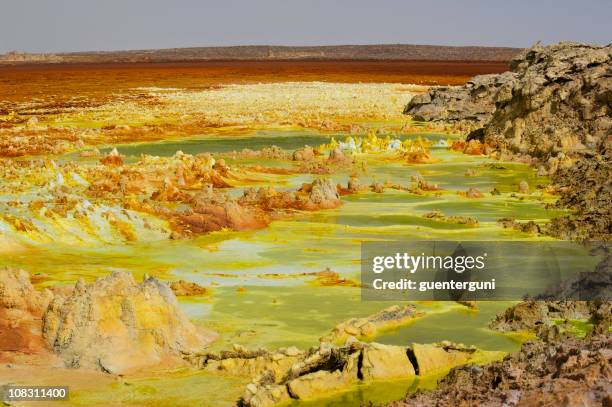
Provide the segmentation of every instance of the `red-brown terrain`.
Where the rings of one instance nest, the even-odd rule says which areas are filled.
[[[105,100],[115,94],[139,87],[174,87],[190,89],[200,89],[220,84],[298,81],[320,81],[349,83],[370,82],[410,83],[428,85],[451,85],[462,84],[474,75],[503,72],[508,69],[506,62],[494,61],[474,61],[340,60],[319,61],[309,60],[253,60],[249,61],[216,61],[149,63],[41,64],[10,65],[0,66],[0,110],[8,109],[8,102],[21,102],[41,99],[59,103],[70,99],[81,98]]]

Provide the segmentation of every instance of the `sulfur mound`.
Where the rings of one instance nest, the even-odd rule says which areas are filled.
[[[100,161],[104,165],[113,167],[115,166],[119,166],[123,165],[123,159],[115,147],[109,154],[101,158]]]
[[[43,318],[43,335],[49,346],[61,356],[67,366],[98,369],[109,373],[120,373],[176,360],[184,352],[192,352],[202,349],[214,339],[214,333],[202,331],[192,324],[181,311],[174,295],[168,286],[153,278],[147,277],[139,285],[130,273],[116,272],[89,285],[79,281],[70,295],[64,298],[58,296],[51,303]]]
[[[0,355],[3,361],[10,353],[17,352],[23,354],[40,354],[46,352],[45,345],[41,338],[41,318],[53,295],[49,290],[38,291],[31,285],[29,274],[22,270],[3,268],[0,272]]]
[[[235,230],[245,230],[262,228],[270,222],[269,215],[256,206],[244,206],[230,198],[220,198],[222,199],[204,200],[197,201],[193,208],[186,211],[178,216],[178,220],[182,227],[191,233],[205,233],[213,231],[217,231],[225,228]]]
[[[243,206],[249,208],[255,207],[264,209],[270,211],[286,209],[309,210],[332,209],[341,205],[340,197],[337,186],[331,179],[317,178],[310,184],[306,183],[298,190],[294,192],[280,192],[271,187],[263,187],[258,190],[251,188],[245,190],[243,195],[238,202]]]
[[[170,288],[176,296],[192,296],[205,295],[207,292],[206,288],[201,286],[196,283],[181,280],[170,283]]]
[[[304,202],[304,209],[326,209],[338,207],[340,203],[339,195],[336,184],[330,179],[325,179],[319,178],[314,180],[312,184],[303,188],[303,192],[308,194],[306,202]]]

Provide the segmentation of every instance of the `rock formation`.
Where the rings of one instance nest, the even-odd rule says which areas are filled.
[[[271,369],[265,370],[247,386],[239,405],[257,407],[271,406],[288,402],[293,399],[302,400],[311,400],[333,393],[345,391],[361,381],[400,379],[413,379],[449,369],[460,364],[478,362],[483,357],[491,357],[490,353],[447,342],[429,345],[414,344],[410,347],[394,346],[375,343],[362,343],[351,337],[343,346],[333,346],[328,343],[323,343],[307,352],[291,357],[278,355]],[[285,372],[277,368],[285,359],[293,362]],[[242,366],[242,364],[231,361],[232,366]]]
[[[610,310],[612,305],[612,257],[606,245],[599,244],[591,250],[595,253],[602,251],[604,256],[592,272],[585,272],[564,280],[548,288],[546,292],[541,293],[531,300],[521,302],[507,309],[501,313],[489,324],[490,328],[501,331],[540,331],[553,325],[554,320],[586,320],[594,325],[594,331],[607,332],[612,322],[612,314]]]
[[[535,299],[548,301],[556,299],[573,300],[583,300],[612,302],[612,255],[609,248],[598,243],[599,247],[592,250],[592,253],[602,251],[605,255],[592,272],[583,272],[560,281],[556,284],[551,286],[544,292],[536,296]]]
[[[123,164],[123,159],[116,148],[112,148],[114,149],[107,155],[101,158],[100,161],[102,164],[113,167],[114,166],[119,166]]]
[[[468,141],[477,140],[485,144],[487,150],[504,159],[514,158],[540,166],[539,173],[553,175],[553,180],[561,193],[560,206],[573,209],[577,212],[575,216],[561,218],[554,221],[548,233],[567,239],[609,239],[612,215],[610,163],[610,150],[612,127],[612,45],[598,46],[566,42],[545,47],[538,44],[516,56],[510,63],[511,72],[475,78],[462,87],[434,89],[427,94],[415,97],[407,106],[404,113],[412,115],[417,119],[466,123],[477,130],[468,135]]]
[[[229,351],[222,351],[217,353],[209,352],[192,353],[184,355],[185,359],[195,366],[209,372],[223,373],[231,375],[248,376],[252,377],[260,375],[265,372],[269,375],[279,378],[283,376],[292,365],[296,363],[304,356],[304,352],[294,347],[284,348],[271,352],[264,349],[254,350],[249,350],[239,345],[234,345],[233,349]]]
[[[493,145],[516,154],[524,154],[540,159],[559,158],[548,165],[558,165],[563,158],[560,154],[571,155],[595,150],[599,141],[611,132],[610,110],[612,45],[603,47],[572,43],[561,43],[547,47],[537,45],[516,56],[510,63],[510,72],[475,77],[462,87],[436,88],[426,94],[415,96],[406,107],[404,113],[423,120],[452,122],[465,121],[484,128],[477,135]]]
[[[533,221],[521,222],[517,221],[512,218],[504,217],[506,218],[501,218],[496,221],[501,226],[506,229],[510,228],[524,233],[537,234],[541,233],[542,229],[538,224]]]
[[[553,320],[586,320],[592,322],[597,329],[598,324],[609,328],[612,318],[610,314],[610,301],[569,301],[525,301],[511,307],[501,313],[489,324],[490,328],[500,331],[506,332],[511,331],[528,331],[537,332],[553,325]]]
[[[0,271],[0,361],[9,362],[19,359],[32,363],[59,358],[67,367],[95,369],[110,373],[122,373],[153,365],[185,363],[181,357],[186,353],[200,351],[215,338],[215,334],[194,326],[181,311],[170,287],[149,276],[140,284],[136,283],[131,274],[118,272],[89,284],[79,281],[74,287],[67,286],[51,290],[38,290],[34,288],[26,271],[5,268]]]
[[[438,211],[433,211],[424,214],[423,217],[427,219],[431,219],[436,221],[448,223],[458,224],[470,226],[478,226],[479,221],[475,218],[470,216],[445,216],[442,212]]]
[[[2,268],[0,272],[0,359],[7,362],[15,353],[29,355],[46,353],[46,348],[41,333],[42,316],[53,295],[49,290],[38,291],[32,286],[29,275],[26,271],[7,268]]]
[[[181,311],[174,295],[168,286],[153,278],[147,277],[138,285],[130,273],[116,272],[89,285],[79,281],[68,296],[56,296],[49,306],[43,318],[43,336],[53,351],[61,356],[67,366],[97,369],[112,373],[119,373],[159,364],[180,357],[182,353],[199,351],[214,339],[214,334],[194,326]]]
[[[317,178],[319,179],[314,180],[312,184],[306,185],[301,190],[309,194],[308,199],[304,206],[305,209],[309,209],[334,208],[339,206],[340,202],[336,184],[330,179]]]
[[[612,197],[610,193],[612,176],[611,165],[611,150],[609,146],[610,136],[606,139],[602,139],[596,153],[588,155],[577,160],[572,167],[559,169],[553,176],[553,180],[562,193],[556,206],[575,210],[576,214],[571,217],[567,216],[553,219],[548,229],[549,233],[561,239],[598,240],[608,240],[611,232],[611,217]]]
[[[437,406],[441,407],[494,406],[541,406],[546,407],[569,406],[608,406],[612,401],[612,373],[609,366],[612,361],[612,334],[607,333],[590,337],[584,341],[570,336],[551,342],[530,341],[524,344],[518,353],[507,356],[504,360],[491,363],[482,367],[468,365],[454,368],[447,376],[440,381],[437,389],[433,391],[421,391],[408,395],[404,400],[391,403],[388,407],[414,407]]]
[[[501,331],[535,330],[540,325],[548,326],[551,322],[548,316],[548,307],[543,301],[529,301],[527,302],[522,302],[505,310],[504,312],[498,315],[495,320],[491,322],[489,326],[493,329]]]
[[[206,288],[201,286],[196,283],[181,280],[170,283],[170,288],[176,296],[192,296],[205,295],[207,292]]]
[[[352,318],[339,324],[328,334],[321,338],[322,342],[343,343],[351,336],[358,338],[374,337],[378,331],[392,328],[407,324],[425,315],[424,313],[417,311],[415,305],[403,305],[405,306],[394,305],[368,317],[362,318]]]
[[[262,210],[259,207],[242,205],[231,198],[224,196],[219,198],[208,200],[198,200],[193,207],[183,212],[178,214],[177,223],[185,231],[196,234],[220,230],[225,228],[235,230],[244,230],[261,228],[267,225],[270,221],[270,217]]]
[[[472,127],[477,127],[486,123],[490,120],[495,110],[495,98],[499,89],[506,87],[515,80],[516,74],[509,72],[501,74],[492,74],[475,76],[462,87],[438,87],[433,89],[428,93],[421,94],[414,96],[404,110],[404,114],[412,115],[415,120],[426,121],[442,121],[456,123],[467,124]]]
[[[314,159],[316,156],[320,154],[318,151],[309,146],[306,146],[301,148],[294,151],[292,158],[295,161],[306,161]]]
[[[253,188],[245,190],[243,196],[239,199],[238,203],[246,207],[256,207],[261,208],[265,211],[269,211],[281,209],[315,210],[324,209],[332,209],[341,205],[340,196],[336,184],[330,178],[317,178],[311,184],[304,183],[301,188],[294,192],[280,192],[271,187],[262,187],[257,190]]]
[[[567,164],[566,157],[578,156],[595,152],[600,141],[609,136],[612,125],[610,118],[612,87],[612,46],[599,47],[573,43],[562,43],[546,47],[538,45],[526,50],[511,61],[509,68],[518,75],[516,81],[496,93],[496,112],[484,128],[484,139],[490,144],[519,155],[524,154],[537,159],[554,172],[556,168]]]
[[[561,43],[550,47],[534,46],[515,57],[510,64],[511,72],[486,78],[477,77],[461,88],[434,89],[429,94],[415,97],[403,111],[416,119],[451,122],[472,129],[464,142],[453,144],[452,149],[466,153],[491,154],[502,159],[517,159],[538,166],[538,175],[551,175],[556,188],[561,194],[557,206],[576,210],[575,215],[555,219],[547,229],[548,233],[564,239],[591,239],[609,240],[612,201],[610,165],[612,72],[612,45],[602,47],[571,43]],[[392,405],[402,406],[542,405],[547,406],[589,404],[610,405],[610,362],[612,351],[609,331],[611,315],[609,301],[526,301],[510,308],[496,318],[490,326],[500,331],[535,330],[542,339],[552,339],[550,343],[527,343],[519,354],[483,368],[465,367],[454,369],[435,392],[420,392]],[[560,331],[552,322],[556,319],[588,319],[594,326],[593,332],[606,335],[590,338],[585,345],[573,337],[559,343],[559,338],[549,338],[551,331]],[[583,279],[568,282],[561,288],[566,295],[585,288],[601,287],[609,293],[609,255],[598,268],[607,268],[607,273],[590,273]],[[525,231],[540,232],[540,227],[533,222],[520,224],[510,219],[501,219],[501,225]],[[529,194],[529,185],[521,181],[518,193]]]

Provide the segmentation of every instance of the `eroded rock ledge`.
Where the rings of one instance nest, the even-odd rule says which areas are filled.
[[[243,396],[238,403],[242,406],[257,407],[271,406],[284,403],[293,399],[302,400],[316,399],[332,393],[345,391],[351,386],[363,381],[398,379],[413,379],[419,376],[425,376],[447,370],[454,366],[467,363],[475,363],[501,356],[501,352],[488,352],[458,344],[443,342],[435,344],[413,344],[409,347],[385,345],[377,343],[363,343],[350,336],[344,345],[336,346],[325,342],[304,352],[294,347],[284,348],[271,352],[263,349],[252,351],[236,345],[233,350],[218,353],[184,354],[185,359],[205,371],[233,375],[246,375],[256,378],[246,388]]]
[[[477,128],[487,123],[495,111],[495,97],[500,89],[509,87],[516,80],[517,74],[512,72],[506,72],[502,74],[492,74],[475,76],[463,86],[438,87],[427,93],[414,96],[404,110],[404,114],[412,115],[415,120],[424,121],[442,121],[464,125],[468,128]]]
[[[362,318],[352,318],[339,324],[328,334],[321,338],[321,342],[328,342],[337,344],[344,343],[349,337],[364,338],[376,336],[377,332],[382,330],[389,329],[410,323],[416,319],[425,315],[425,312],[417,311],[415,305],[403,305],[405,306],[394,305],[368,317]]]
[[[485,352],[470,347],[444,342],[437,344],[414,344],[410,347],[393,346],[376,343],[363,343],[356,340],[349,340],[345,345],[338,347],[325,343],[311,350],[303,356],[286,371],[279,375],[267,369],[247,387],[238,405],[253,407],[271,406],[294,399],[301,400],[315,399],[331,393],[340,392],[361,381],[401,379],[409,379],[428,375],[445,370],[457,365],[476,362]]]

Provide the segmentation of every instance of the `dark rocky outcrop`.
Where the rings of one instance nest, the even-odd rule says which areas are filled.
[[[569,300],[611,301],[612,301],[612,255],[607,247],[603,247],[606,252],[605,256],[598,264],[592,272],[585,271],[562,280],[551,286],[544,292],[536,296],[534,299],[541,300],[552,300],[556,299]],[[602,250],[601,247],[593,250]]]
[[[505,332],[516,331],[530,331],[538,333],[554,325],[554,320],[587,320],[594,324],[594,330],[599,331],[605,331],[609,328],[612,317],[610,310],[611,302],[603,300],[591,301],[575,301],[571,300],[565,301],[534,301],[522,302],[509,308],[498,315],[489,325],[492,329]]]
[[[495,320],[490,323],[490,328],[501,331],[515,331],[536,329],[540,325],[550,325],[550,320],[548,316],[548,309],[546,305],[543,301],[530,301],[526,302],[522,302],[505,310],[504,312],[498,315]]]
[[[436,88],[425,94],[415,96],[406,107],[404,113],[426,121],[469,122],[475,125],[482,124],[483,130],[471,137],[483,140],[507,153],[535,158],[554,170],[566,163],[565,157],[596,152],[601,139],[610,135],[612,124],[610,113],[612,98],[612,45],[605,47],[566,42],[546,47],[537,45],[524,51],[511,60],[509,73],[475,76],[463,86]]]
[[[435,88],[428,93],[416,95],[405,108],[404,113],[413,116],[414,120],[429,121],[441,121],[466,124],[470,127],[479,128],[490,120],[495,110],[495,98],[500,88],[512,86],[516,78],[516,73],[507,72],[502,74],[477,75],[461,87],[443,87]]]
[[[612,334],[608,332],[601,335],[592,336],[582,340],[569,336],[556,339],[552,342],[531,341],[524,344],[519,352],[508,356],[503,360],[480,367],[476,366],[463,366],[455,368],[439,383],[439,387],[434,391],[421,391],[407,396],[404,400],[393,403],[389,406],[397,407],[454,406],[452,407],[477,406],[609,406],[612,401],[612,372],[609,365],[612,360]]]
[[[551,175],[561,195],[558,206],[575,209],[576,215],[555,220],[549,230],[549,234],[568,239],[609,239],[612,214],[610,163],[610,146],[612,139],[612,45],[602,46],[566,42],[545,47],[538,44],[522,52],[510,62],[510,73],[476,77],[461,88],[435,88],[427,94],[415,97],[403,112],[417,119],[468,124],[468,128],[477,128],[470,135],[471,139],[482,141],[486,144],[485,150],[502,159],[517,159],[539,167],[538,174]]]
[[[602,246],[593,250],[606,250],[603,259],[599,262],[594,271],[581,273],[552,286],[545,292],[538,295],[532,300],[524,301],[513,306],[501,313],[489,324],[490,328],[501,331],[529,331],[538,332],[550,327],[554,324],[554,320],[586,320],[593,324],[595,332],[607,332],[612,321],[612,256],[606,247]]]
[[[511,61],[511,70],[517,74],[517,79],[511,86],[500,89],[495,97],[496,109],[491,121],[485,126],[485,140],[513,154],[524,155],[536,158],[553,172],[559,167],[571,164],[566,158],[596,152],[599,141],[610,134],[612,123],[610,116],[612,97],[612,46],[601,47],[574,43],[561,43],[547,47],[538,45],[526,50]]]
[[[612,197],[610,192],[612,188],[612,183],[610,135],[601,140],[597,152],[581,157],[570,167],[560,169],[552,176],[562,195],[555,206],[572,209],[577,213],[573,216],[566,216],[554,219],[548,229],[548,233],[561,239],[590,240],[608,240],[611,232],[611,219]]]

